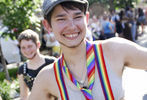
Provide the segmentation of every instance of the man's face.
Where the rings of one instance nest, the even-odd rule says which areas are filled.
[[[38,46],[31,40],[21,40],[20,45],[21,52],[25,57],[29,59],[33,59],[37,53],[37,50],[39,50],[39,46]]]
[[[83,40],[85,36],[87,23],[86,22],[86,18],[83,12],[80,10],[76,8],[75,10],[63,9],[61,5],[57,5],[59,6],[56,6],[51,17],[51,25],[50,30],[54,33],[56,38],[59,42],[61,45],[72,48],[73,47],[75,47],[79,45]]]

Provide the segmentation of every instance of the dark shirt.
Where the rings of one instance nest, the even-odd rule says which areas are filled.
[[[45,67],[45,66],[50,64],[54,62],[54,59],[50,58],[45,58],[45,63],[43,64],[37,69],[36,70],[28,69],[27,64],[28,63],[25,63],[19,67],[18,72],[19,76],[21,74],[23,74],[24,80],[24,81],[28,87],[30,91],[31,91],[33,84],[35,78],[41,69]]]

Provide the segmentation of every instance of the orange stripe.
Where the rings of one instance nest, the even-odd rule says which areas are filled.
[[[100,53],[101,51],[100,55],[101,53],[101,57],[103,64],[103,66],[106,78],[109,91],[110,94],[112,99],[114,100],[114,98],[111,87],[110,83],[107,72],[105,63],[104,58],[103,52],[102,49],[102,45],[100,43],[99,48],[100,46]]]

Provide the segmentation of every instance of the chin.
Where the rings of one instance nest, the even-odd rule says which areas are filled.
[[[60,44],[66,47],[71,48],[75,48],[79,46],[83,41],[84,39],[81,40],[81,41],[73,43],[69,44],[71,43],[66,44],[62,42],[59,41]]]

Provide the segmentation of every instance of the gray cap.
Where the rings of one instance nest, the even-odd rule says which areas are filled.
[[[70,1],[80,3],[85,5],[86,9],[88,8],[88,1],[86,0],[44,0],[42,9],[43,11],[43,15],[45,16],[57,5],[63,2],[69,2]]]

